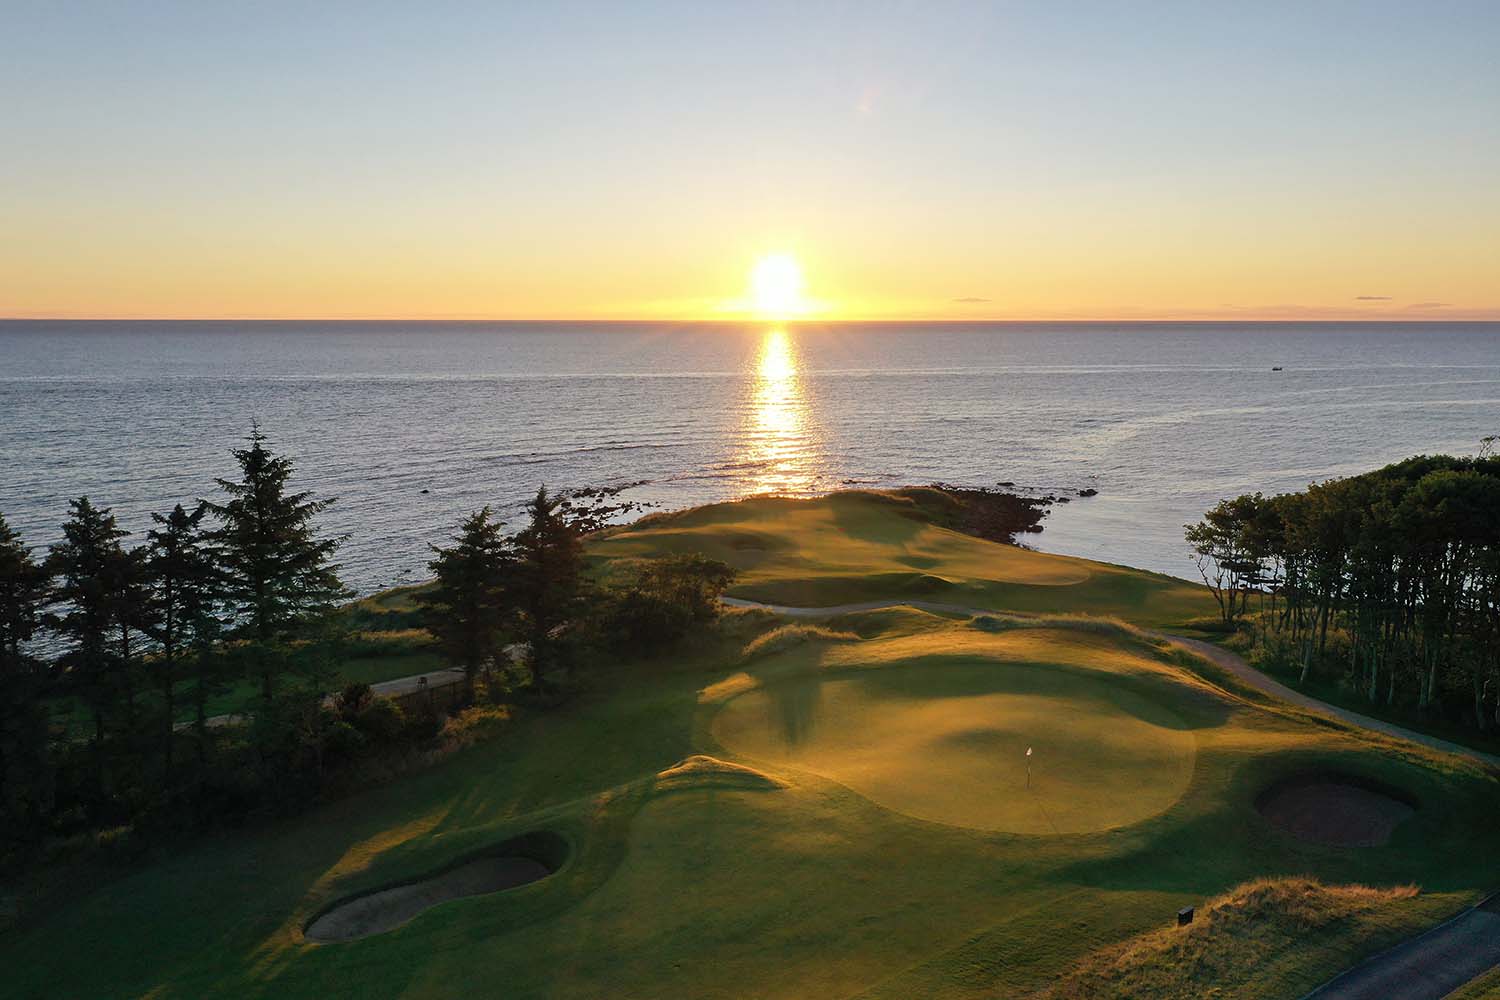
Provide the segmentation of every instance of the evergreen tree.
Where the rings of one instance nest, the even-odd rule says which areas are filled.
[[[1255,550],[1256,528],[1263,503],[1262,497],[1257,494],[1221,501],[1196,524],[1185,526],[1185,536],[1192,549],[1200,574],[1219,605],[1222,621],[1228,625],[1247,609],[1251,588],[1259,582],[1265,556]]]
[[[491,510],[487,506],[464,520],[451,547],[430,546],[436,556],[428,565],[435,575],[435,585],[423,596],[429,629],[437,639],[444,656],[464,670],[467,695],[472,699],[476,674],[498,654],[504,621],[504,588],[509,560],[506,543],[500,532],[501,523],[491,519]]]
[[[39,663],[27,653],[27,647],[35,635],[48,594],[49,576],[47,570],[33,559],[28,548],[0,514],[0,671],[7,675],[39,669]]]
[[[1500,481],[1500,459],[1483,452],[1478,457],[1418,456],[1362,475],[1313,484],[1303,492],[1272,497],[1246,496],[1221,503],[1187,536],[1200,556],[1208,555],[1230,593],[1236,587],[1271,592],[1271,614],[1261,616],[1260,658],[1309,682],[1316,672],[1375,703],[1468,721],[1482,730],[1500,717]]]
[[[581,589],[582,544],[580,529],[566,516],[563,499],[550,496],[544,485],[525,507],[528,523],[512,540],[515,562],[513,577],[515,607],[530,648],[530,673],[533,686],[542,686],[549,671],[558,666],[570,668],[559,633],[571,619],[577,607]]]
[[[216,616],[218,573],[201,524],[207,509],[201,503],[191,514],[179,503],[168,515],[152,514],[158,529],[148,532],[150,551],[148,564],[153,612],[153,636],[161,651],[151,673],[163,699],[163,763],[169,781],[172,773],[177,689],[186,668],[192,668],[194,684],[191,695],[195,709],[195,732],[201,760],[206,742],[206,701],[216,679],[213,667],[216,661],[213,645],[220,631]]]
[[[108,508],[95,508],[85,496],[71,502],[72,517],[63,526],[64,540],[50,547],[48,569],[59,580],[53,596],[60,611],[49,616],[47,622],[66,645],[58,661],[68,688],[87,707],[93,722],[92,747],[94,760],[95,808],[102,804],[106,792],[105,769],[106,726],[123,700],[124,688],[120,674],[119,652],[115,640],[119,606],[112,589],[120,575],[120,565],[126,557],[118,541],[126,535]]]
[[[46,679],[43,665],[28,649],[36,633],[48,597],[49,573],[34,561],[29,550],[0,515],[0,829],[15,839],[41,822],[49,799],[51,770],[47,752],[47,714],[44,701]]]
[[[228,497],[224,503],[204,502],[220,525],[212,536],[227,602],[247,632],[253,672],[261,682],[263,698],[272,700],[280,653],[299,628],[331,611],[338,602],[349,597],[331,560],[342,539],[316,537],[313,524],[315,517],[333,503],[333,499],[313,499],[310,492],[288,493],[286,487],[295,465],[290,458],[274,454],[265,447],[266,436],[253,428],[248,447],[232,451],[242,473],[239,480],[215,480]]]
[[[104,585],[107,593],[115,653],[115,676],[126,726],[133,730],[137,720],[136,697],[142,657],[146,641],[153,630],[152,616],[154,609],[149,593],[146,549],[140,548],[126,549],[122,547],[110,559],[106,568]]]

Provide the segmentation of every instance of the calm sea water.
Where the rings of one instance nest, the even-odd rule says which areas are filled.
[[[300,486],[340,498],[324,523],[351,536],[341,555],[347,581],[364,592],[424,576],[428,551],[464,513],[489,503],[509,517],[540,482],[561,489],[638,483],[622,496],[671,509],[767,491],[804,495],[852,485],[889,486],[939,481],[980,486],[1006,481],[1045,491],[1097,489],[1100,495],[1057,507],[1034,542],[1040,548],[1191,576],[1180,528],[1219,498],[1252,490],[1282,491],[1423,452],[1472,452],[1483,435],[1500,433],[1500,324],[925,324],[770,327],[624,324],[98,323],[0,322],[0,511],[34,545],[54,541],[69,498],[82,494],[114,507],[124,527],[144,533],[151,513],[213,492],[213,478],[234,473],[229,451],[257,419],[278,447],[298,457]]]

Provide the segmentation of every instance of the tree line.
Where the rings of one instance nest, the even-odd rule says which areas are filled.
[[[273,452],[257,427],[244,446],[232,450],[237,475],[216,480],[217,495],[155,514],[141,544],[130,546],[112,511],[83,496],[71,502],[59,541],[37,556],[0,516],[0,853],[81,832],[158,826],[204,828],[298,807],[318,796],[329,773],[361,752],[431,740],[440,722],[432,717],[404,718],[398,707],[357,685],[329,699],[350,626],[341,606],[353,596],[340,579],[336,555],[343,538],[320,533],[317,518],[335,501],[291,488],[294,461]],[[420,621],[445,659],[463,669],[468,701],[484,675],[490,695],[555,698],[573,685],[579,660],[601,646],[625,643],[638,652],[669,643],[718,612],[717,596],[732,578],[727,566],[692,556],[655,561],[621,584],[600,588],[586,574],[582,540],[617,508],[553,496],[543,486],[525,506],[523,527],[507,537],[488,507],[463,520],[448,546],[432,546],[434,582],[420,589]],[[248,687],[256,692],[240,716],[211,715],[217,696]]]
[[[1369,703],[1404,707],[1485,730],[1500,726],[1500,487],[1500,457],[1489,454],[1489,439],[1476,457],[1418,456],[1365,474],[1314,484],[1303,491],[1267,497],[1257,493],[1222,500],[1197,523],[1186,527],[1186,536],[1203,577],[1218,602],[1223,625],[1245,629],[1268,666],[1294,672],[1303,684],[1319,676],[1358,691]]]

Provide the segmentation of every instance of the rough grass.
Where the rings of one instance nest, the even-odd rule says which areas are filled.
[[[1402,905],[1417,898],[1418,888],[1410,885],[1381,888],[1359,885],[1327,885],[1313,878],[1259,878],[1212,899],[1199,909],[1194,923],[1184,928],[1168,925],[1092,953],[1052,987],[1037,995],[1046,1000],[1124,1000],[1146,996],[1163,1000],[1195,1000],[1207,996],[1227,998],[1266,995],[1268,983],[1279,983],[1280,996],[1298,995],[1296,972],[1307,964],[1307,952],[1328,946],[1328,941],[1366,942],[1409,927],[1420,908]]]
[[[338,658],[319,679],[321,689],[332,692],[350,683],[371,684],[445,669],[450,666],[435,650],[430,635],[423,630],[402,629],[389,631],[362,631],[352,635]],[[212,693],[206,701],[207,717],[247,713],[259,701],[261,689],[259,679],[241,678],[234,683]],[[80,702],[70,696],[54,699],[54,721],[74,732],[87,733],[92,724],[91,719]],[[191,702],[191,682],[184,682],[177,691],[176,722],[187,723],[195,719],[195,710]],[[143,703],[159,696],[154,689],[148,688],[140,694]],[[320,663],[317,668],[321,672],[326,668]]]
[[[439,734],[439,740],[450,752],[465,748],[495,737],[511,722],[513,715],[511,708],[506,705],[481,705],[469,706],[446,719]]]
[[[1065,629],[1074,632],[1125,638],[1159,647],[1163,642],[1146,631],[1118,618],[1088,614],[1055,614],[1015,615],[996,613],[975,616],[969,624],[984,631],[1000,632],[1018,628],[1046,628]]]
[[[663,770],[655,776],[654,787],[657,791],[672,791],[705,788],[734,788],[752,790],[771,790],[788,787],[786,781],[751,767],[721,760],[710,755],[692,755],[672,767]]]
[[[856,641],[859,637],[852,632],[840,631],[816,625],[798,624],[788,624],[773,629],[758,636],[745,645],[742,655],[743,659],[748,660],[785,651],[807,642],[820,641]]]

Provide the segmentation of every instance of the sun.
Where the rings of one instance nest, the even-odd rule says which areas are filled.
[[[809,308],[804,296],[805,281],[800,265],[791,254],[777,253],[761,257],[753,267],[750,277],[751,300],[756,313],[767,318],[784,318],[806,312]]]

